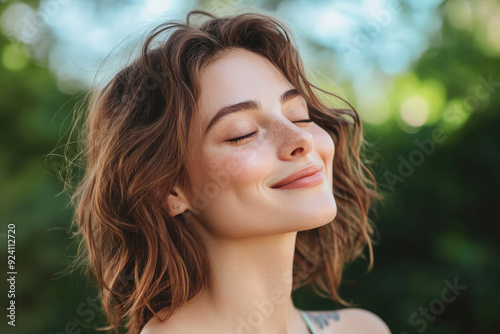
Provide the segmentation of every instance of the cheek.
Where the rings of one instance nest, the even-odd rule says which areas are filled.
[[[257,150],[250,148],[246,149],[232,150],[229,148],[228,150],[203,152],[200,157],[193,165],[192,174],[193,185],[200,189],[204,188],[209,183],[215,183],[219,188],[221,195],[229,190],[232,193],[242,188],[243,185],[251,183],[255,185],[255,181],[262,178],[269,162],[265,158],[266,154],[261,150]]]
[[[315,150],[321,159],[322,159],[325,166],[326,174],[329,183],[333,188],[333,161],[335,153],[335,147],[334,142],[330,135],[324,130],[318,126],[316,130],[313,132],[314,140],[314,144]]]
[[[318,126],[316,126],[315,130],[312,132],[314,140],[314,145],[316,150],[323,159],[326,162],[331,165],[332,164],[335,152],[335,147],[333,139],[331,137],[325,130]]]
[[[266,170],[269,166],[269,159],[265,159],[267,151],[251,149],[241,149],[229,151],[224,150],[203,152],[192,167],[190,177],[193,192],[190,201],[196,217],[206,229],[216,234],[229,236],[244,231],[241,226],[251,226],[244,219],[250,219],[255,212],[256,205],[260,205],[262,197],[261,186],[265,180]],[[242,224],[235,224],[236,220],[243,220]]]

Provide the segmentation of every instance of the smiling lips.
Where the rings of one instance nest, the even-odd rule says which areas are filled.
[[[291,189],[311,186],[316,185],[324,181],[323,176],[321,172],[322,168],[318,165],[310,165],[287,177],[281,181],[271,186],[271,188],[278,189]]]

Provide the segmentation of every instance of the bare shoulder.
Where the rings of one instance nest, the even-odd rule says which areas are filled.
[[[156,322],[156,320],[153,322],[148,322],[142,329],[139,334],[165,334],[177,332],[174,328],[167,323]]]
[[[343,317],[346,321],[350,323],[351,327],[349,328],[355,328],[357,333],[389,334],[391,333],[387,325],[380,317],[373,313],[369,311],[363,309],[357,308],[349,308],[349,309],[338,310],[339,315]]]
[[[175,316],[173,316],[167,320],[163,321],[159,319],[164,319],[165,315],[163,311],[157,312],[158,318],[154,316],[150,319],[148,321],[139,334],[163,334],[172,333],[177,331],[174,325],[178,323]]]
[[[143,327],[140,333],[141,334],[157,334],[166,333],[164,327],[157,323],[154,323],[150,321]]]
[[[346,309],[331,311],[307,311],[308,316],[309,316],[318,332],[322,334],[342,334],[353,333],[362,334],[366,333],[375,334],[389,334],[391,333],[388,327],[383,320],[372,312],[358,308],[350,308]]]

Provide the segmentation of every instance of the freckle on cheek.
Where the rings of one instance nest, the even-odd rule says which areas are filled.
[[[211,160],[205,165],[200,166],[199,168],[205,172],[208,172],[208,176],[209,175],[213,178],[215,177],[213,176],[220,177],[224,177],[224,179],[226,179],[232,174],[231,170],[227,168],[227,162],[223,160]]]
[[[226,170],[229,174],[234,175],[236,175],[240,173],[241,171],[241,164],[238,160],[230,159],[226,164]]]

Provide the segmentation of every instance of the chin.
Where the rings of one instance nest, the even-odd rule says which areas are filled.
[[[337,210],[336,205],[334,208],[325,214],[325,217],[322,222],[318,227],[321,226],[323,226],[333,221],[337,214]]]
[[[328,224],[333,221],[337,214],[337,208],[334,201],[333,205],[329,203],[329,206],[326,206],[327,210],[323,205],[322,210],[318,210],[311,212],[305,213],[304,218],[297,222],[298,226],[297,231],[303,231],[321,227]],[[303,215],[295,215],[295,219]]]
[[[333,200],[333,203],[329,203],[329,205],[327,205],[323,206],[322,214],[318,218],[317,220],[319,224],[317,227],[323,226],[333,221],[337,214],[337,208],[335,200]],[[324,209],[324,208],[328,208],[329,209]]]

